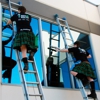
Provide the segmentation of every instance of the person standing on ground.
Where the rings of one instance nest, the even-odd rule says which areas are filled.
[[[18,50],[22,52],[22,60],[24,63],[24,70],[26,70],[27,72],[28,68],[28,63],[27,54],[28,50],[31,50],[32,51],[38,47],[35,47],[35,36],[32,31],[32,29],[30,25],[31,21],[31,16],[27,14],[26,13],[26,8],[24,6],[20,6],[18,9],[18,14],[14,14],[10,19],[11,20],[8,20],[7,24],[10,24],[15,21],[16,23],[17,31],[17,35],[16,33],[15,39],[13,44],[13,48]],[[32,56],[30,57],[33,61],[32,57],[33,58],[33,53],[31,52],[30,56]]]
[[[85,83],[83,85],[89,81],[91,88],[91,94],[88,95],[88,97],[93,98],[97,98],[97,96],[95,90],[95,86],[94,79],[96,78],[92,68],[87,58],[91,58],[91,56],[88,52],[81,48],[80,49],[80,45],[79,41],[77,41],[74,43],[74,47],[67,49],[63,49],[59,50],[61,49],[56,49],[56,51],[63,52],[73,53],[74,56],[76,60],[76,63],[78,61],[82,61],[78,64],[77,64],[72,68],[71,73],[72,75],[76,77],[82,81],[82,83]]]

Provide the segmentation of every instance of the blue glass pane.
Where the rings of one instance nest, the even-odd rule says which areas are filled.
[[[61,64],[62,74],[64,87],[67,88],[71,88],[71,84],[70,81],[71,83],[70,78],[70,74],[67,62],[65,60],[65,62]]]
[[[34,33],[35,34],[37,34],[39,32],[38,29],[38,19],[34,18],[32,18],[31,22],[31,26]]]
[[[54,24],[52,24],[52,30],[56,31],[57,32],[61,31],[59,30],[59,26]]]
[[[43,21],[42,22],[42,30],[44,31],[48,31],[46,32],[50,33],[50,23]]]

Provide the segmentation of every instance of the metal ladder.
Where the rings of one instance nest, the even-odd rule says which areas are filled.
[[[50,50],[49,48],[49,55],[50,57],[51,55],[53,45],[53,41],[56,41],[59,49],[60,47],[60,32],[58,31],[53,30],[53,26],[54,25],[50,24],[50,33],[49,46]],[[59,65],[59,61],[60,53],[58,52],[57,56],[53,55],[51,56],[54,57],[57,58],[57,65]],[[57,40],[55,37],[58,35]],[[51,35],[56,34],[53,36]],[[52,46],[51,47],[51,45],[52,45]]]
[[[18,66],[21,79],[23,89],[24,93],[25,100],[32,100],[29,98],[34,97],[39,97],[38,100],[45,100],[44,94],[43,91],[40,80],[37,68],[35,61],[35,58],[33,62],[29,62],[32,63],[32,66],[34,70],[33,71],[29,70],[31,71],[28,70],[27,72],[23,71],[21,61],[20,53],[16,50],[16,54]],[[30,93],[32,94],[28,93],[28,84],[31,85],[36,85],[38,89],[38,94],[34,94]],[[26,73],[34,74],[36,79],[36,82],[32,82],[26,81],[25,76]],[[11,2],[10,0],[7,0],[9,4],[10,16],[12,16],[12,9],[11,5],[20,6],[21,6],[21,3],[20,2],[18,3]],[[14,24],[12,24],[13,28],[14,35],[15,35]]]
[[[66,19],[67,18],[58,18],[60,17],[56,14],[55,16],[54,14],[54,17],[56,21],[59,26],[60,32],[62,36],[65,46],[66,50],[67,49],[71,46],[69,45],[68,44],[67,40],[72,42],[73,45],[74,42],[73,37],[72,37],[70,29],[68,25],[68,23]],[[78,84],[80,90],[83,98],[83,100],[88,100],[88,98],[85,90],[83,84],[82,86],[81,80],[80,80],[76,78],[76,80]],[[66,53],[67,60],[69,68],[69,72],[70,70],[70,68],[74,62],[71,55],[72,54]],[[71,76],[70,75],[71,79],[71,83],[73,83],[73,77]],[[68,34],[70,38],[66,38],[66,34]],[[74,87],[74,84],[72,84],[72,87]],[[61,23],[64,24],[62,27]],[[66,32],[66,28],[67,30],[69,32]]]
[[[53,42],[56,42],[57,43],[57,47],[60,48],[60,34],[59,29],[55,31],[53,27],[53,25],[54,24],[50,23],[50,32],[49,45],[48,50],[49,48],[49,57],[47,59],[47,63],[49,59],[53,58],[53,64],[57,66],[53,68],[53,69],[55,69],[53,72],[52,67],[51,69],[49,65],[49,68],[47,65],[47,81],[49,86],[53,86],[53,85],[56,86],[54,85],[58,86],[60,85],[60,71],[59,60],[60,54],[58,51],[56,55],[52,55],[54,54],[52,53],[57,51],[52,48],[54,44]],[[55,78],[55,74],[56,72],[56,76],[57,78],[53,80],[53,83],[55,83],[51,85],[50,83],[52,83],[52,80],[54,76]],[[51,76],[50,73],[53,73]]]

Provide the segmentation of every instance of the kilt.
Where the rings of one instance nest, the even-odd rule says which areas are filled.
[[[29,50],[33,50],[37,48],[38,48],[37,41],[38,41],[36,37],[35,39],[36,36],[31,32],[20,32],[18,33],[17,33],[13,42],[13,48],[18,50],[21,51],[20,48],[22,45],[26,45],[27,49],[27,52]]]
[[[91,77],[91,78],[95,79],[96,77],[92,68],[90,64],[85,62],[83,62],[81,63],[76,65],[72,70],[73,71],[86,75],[87,77]]]

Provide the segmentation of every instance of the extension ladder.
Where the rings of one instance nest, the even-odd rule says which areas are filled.
[[[34,70],[33,71],[29,71],[28,69],[28,71],[24,71],[22,68],[21,60],[20,53],[16,50],[17,61],[20,75],[22,83],[22,85],[24,93],[25,100],[32,100],[29,98],[34,97],[39,97],[39,100],[45,100],[45,99],[42,88],[39,76],[37,68],[35,61],[35,58],[34,61],[30,62],[31,64],[32,62],[32,66]],[[32,94],[28,93],[28,84],[31,85],[36,85],[38,89],[38,94],[34,94],[30,93]],[[26,73],[34,74],[36,79],[36,82],[32,82],[26,81],[25,76]],[[9,4],[10,16],[12,16],[12,9],[11,5],[20,6],[21,6],[21,3],[20,2],[18,3],[11,2],[10,0],[7,0]],[[12,24],[13,28],[14,35],[15,35],[14,24],[15,23]]]
[[[53,26],[54,25],[50,24],[50,33],[49,46],[50,50],[49,48],[49,58],[51,56],[51,52],[55,50],[52,50],[53,45],[53,41],[55,41],[57,44],[58,48],[60,48],[60,34],[59,30],[57,31],[53,30]],[[53,58],[54,56],[57,60],[57,65],[59,65],[59,61],[60,53],[58,52],[59,53],[55,56],[56,55],[52,55]],[[57,38],[55,37],[58,36]],[[54,36],[54,34],[55,34],[55,35]],[[52,46],[51,47],[51,45],[52,45]]]
[[[57,23],[59,26],[60,32],[62,36],[65,46],[66,49],[69,49],[67,48],[71,46],[67,44],[69,43],[67,41],[73,42],[72,43],[73,45],[74,42],[73,37],[72,37],[70,29],[67,21],[66,18],[58,18],[60,17],[56,14],[55,16],[54,14],[54,18],[55,18]],[[79,79],[76,78],[76,80],[78,84],[80,90],[83,98],[83,100],[88,100],[88,98],[86,93],[84,87]],[[70,70],[70,69],[72,65],[74,62],[71,55],[72,54],[66,53],[67,60],[69,68],[69,72]],[[75,83],[73,81],[73,77],[71,76],[70,75],[71,79],[71,83]],[[70,38],[66,38],[66,34],[68,34]],[[63,25],[65,26],[61,26],[61,23],[65,24]],[[74,87],[74,84],[72,84],[72,87]],[[66,28],[67,30],[69,32],[66,32]]]

